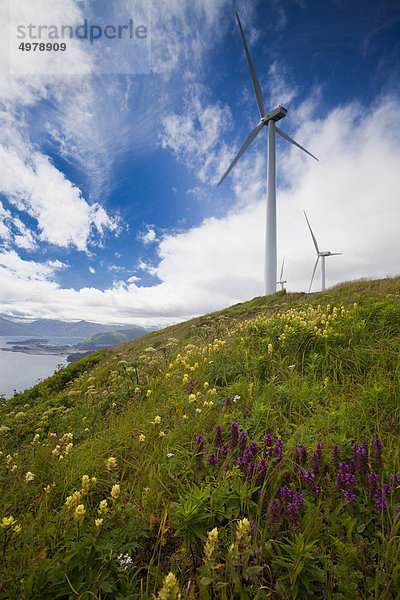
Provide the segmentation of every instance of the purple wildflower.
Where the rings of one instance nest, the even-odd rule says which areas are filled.
[[[305,447],[298,447],[294,449],[293,454],[293,459],[296,464],[302,464],[302,465],[306,464],[307,460],[307,451]]]
[[[269,510],[269,517],[272,524],[277,523],[275,522],[279,519],[280,513],[280,509],[278,504],[275,500],[270,503]]]
[[[244,432],[240,432],[239,435],[239,453],[243,453],[246,447],[247,441],[247,434]]]
[[[283,456],[282,449],[283,445],[283,441],[280,439],[279,438],[276,442],[274,449],[274,458],[275,456],[278,460],[279,463],[282,460]]]
[[[246,471],[247,465],[247,464],[244,458],[243,457],[239,457],[237,460],[237,464],[242,472],[244,473]]]
[[[273,443],[273,437],[271,434],[268,434],[264,435],[264,447],[263,454],[264,458],[271,456],[271,454]]]
[[[392,493],[392,488],[389,484],[385,484],[383,487],[383,492],[385,496],[390,496]]]
[[[252,451],[254,455],[257,453],[258,449],[258,444],[254,442],[252,442],[249,447],[251,451]]]
[[[220,448],[220,453],[224,458],[227,455],[229,450],[227,446],[225,445]]]
[[[222,427],[221,425],[217,425],[213,428],[215,429],[215,434],[213,443],[215,447],[220,447],[222,443]]]
[[[195,382],[193,380],[189,380],[188,383],[188,392],[189,394],[193,393],[195,386]]]
[[[369,496],[371,500],[374,496],[377,489],[378,477],[378,475],[372,472],[368,474],[368,482]]]
[[[334,445],[332,452],[333,452],[333,461],[335,465],[338,465],[339,463],[340,448],[338,445]]]
[[[304,480],[307,486],[307,487],[312,488],[314,485],[314,481],[315,477],[314,473],[312,473],[308,471],[300,471],[299,474],[300,478]]]
[[[377,509],[381,512],[385,510],[386,510],[387,506],[383,496],[382,490],[381,489],[377,489],[375,493],[375,505]]]
[[[235,449],[237,445],[238,441],[238,423],[233,422],[235,423],[231,423],[231,430],[229,444],[230,449]]]
[[[251,449],[244,450],[243,457],[247,463],[250,462],[253,457],[253,453]]]
[[[347,500],[352,503],[355,501],[356,497],[354,491],[351,489],[347,489],[344,494],[344,495],[346,499]]]
[[[295,464],[300,464],[301,460],[301,457],[300,448],[295,447],[293,451],[293,460]]]
[[[315,483],[314,490],[317,495],[321,495],[323,491],[319,483]]]
[[[297,523],[299,519],[299,514],[298,508],[295,503],[288,503],[286,507],[286,515],[289,522],[293,525]]]
[[[348,501],[352,494],[346,494],[346,492],[354,492],[355,479],[355,475],[353,473],[349,472],[350,468],[347,463],[342,462],[340,465],[340,470],[337,476],[336,481],[337,485],[337,489],[343,493]]]
[[[293,491],[287,486],[282,486],[279,490],[279,494],[281,499],[284,504],[287,504],[288,502],[291,498],[293,494]]]
[[[310,463],[313,471],[316,476],[319,472],[320,463],[319,465],[320,458],[320,454],[317,452],[310,454]]]
[[[298,508],[302,507],[304,503],[304,499],[303,494],[299,492],[295,492],[293,496],[293,502]]]
[[[268,463],[263,459],[261,460],[260,460],[257,466],[256,483],[256,485],[262,486],[265,479],[266,474],[268,466]]]
[[[226,397],[225,400],[225,407],[230,407],[231,405],[231,399],[230,397]]]
[[[325,476],[329,473],[330,469],[330,468],[329,464],[324,464],[323,467],[322,472],[323,470],[323,475]]]
[[[217,464],[218,460],[216,455],[214,454],[210,454],[207,460],[209,465],[211,466],[215,466]]]
[[[353,450],[354,472],[361,474],[366,474],[368,471],[368,455],[367,448],[364,446],[361,447],[357,444],[353,444]]]

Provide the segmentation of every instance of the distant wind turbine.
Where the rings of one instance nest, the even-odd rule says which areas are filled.
[[[318,262],[321,257],[321,264],[322,286],[322,291],[324,291],[326,286],[325,285],[325,259],[327,256],[342,255],[342,253],[336,253],[328,251],[320,251],[318,245],[317,241],[311,227],[307,216],[305,210],[304,213],[313,241],[317,254],[317,258],[314,267],[310,284],[309,289],[310,293],[312,285]]]
[[[268,156],[267,179],[267,204],[266,227],[265,266],[265,295],[276,293],[277,277],[277,235],[276,212],[276,178],[275,155],[275,131],[285,139],[299,148],[318,161],[318,159],[275,125],[275,123],[286,116],[287,110],[280,105],[265,115],[265,111],[262,92],[254,68],[239,17],[237,12],[236,14],[250,70],[260,115],[260,122],[252,131],[227,170],[222,177],[218,184],[219,186],[264,126],[268,126]]]
[[[283,273],[284,269],[285,257],[283,257],[281,271],[280,276],[280,280],[276,283],[281,285],[281,290],[285,289],[284,288],[284,284],[288,282],[285,280],[283,280]]]

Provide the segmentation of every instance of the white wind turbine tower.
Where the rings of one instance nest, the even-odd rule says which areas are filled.
[[[260,122],[250,133],[242,147],[217,185],[220,185],[242,155],[264,126],[268,126],[267,196],[266,235],[265,258],[265,295],[276,293],[277,277],[277,235],[276,212],[276,178],[275,155],[275,131],[284,138],[317,160],[317,158],[285,133],[277,127],[275,123],[286,116],[287,110],[280,105],[276,108],[266,114],[265,112],[262,92],[255,71],[238,14],[236,13],[247,58],[249,65],[257,102],[260,114]]]
[[[321,258],[321,264],[322,286],[322,291],[324,291],[326,286],[325,285],[325,260],[327,256],[342,255],[342,253],[336,253],[328,251],[320,251],[318,245],[317,241],[311,227],[305,211],[304,210],[304,214],[312,237],[313,241],[317,254],[317,258],[314,267],[310,284],[309,288],[309,292],[310,292],[319,259]]]
[[[281,290],[285,289],[284,288],[284,284],[288,282],[285,280],[283,280],[283,273],[284,269],[285,257],[283,257],[281,271],[279,281],[276,283],[281,285]]]

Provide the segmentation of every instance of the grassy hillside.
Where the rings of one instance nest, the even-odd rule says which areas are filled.
[[[178,598],[227,599],[400,599],[400,404],[400,278],[344,284],[320,294],[280,294],[259,298],[146,336],[110,350],[96,352],[0,406],[0,482],[2,493],[0,513],[0,597],[14,599],[107,599],[174,600]]]

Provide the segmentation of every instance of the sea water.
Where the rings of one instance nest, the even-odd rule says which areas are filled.
[[[52,355],[39,355],[16,352],[3,351],[1,348],[12,347],[6,342],[19,341],[23,341],[32,338],[38,339],[41,336],[0,336],[0,398],[3,396],[7,399],[13,396],[15,391],[20,392],[32,387],[40,381],[54,374],[59,365],[63,366],[67,365],[66,356]],[[53,345],[72,345],[82,341],[83,338],[63,338],[52,336],[44,337]]]

